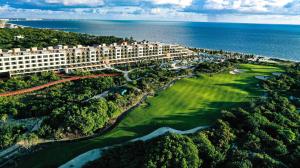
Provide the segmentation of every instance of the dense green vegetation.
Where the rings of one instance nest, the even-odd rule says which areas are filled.
[[[282,72],[278,65],[268,65],[240,64],[244,61],[230,60],[222,63],[206,62],[196,65],[194,71],[196,77],[179,80],[170,88],[165,91],[160,92],[161,88],[179,76],[193,74],[191,69],[174,71],[163,68],[158,63],[146,62],[122,68],[129,69],[136,67],[129,75],[133,82],[127,82],[123,77],[87,79],[61,84],[29,94],[11,97],[0,97],[0,149],[4,149],[20,141],[32,142],[39,138],[52,139],[73,138],[91,135],[108,126],[127,109],[132,106],[144,95],[154,95],[140,106],[124,117],[122,121],[108,133],[91,139],[67,143],[55,143],[44,146],[41,150],[22,158],[19,167],[56,167],[81,153],[91,149],[125,142],[133,138],[145,135],[160,127],[167,126],[182,130],[191,128],[201,125],[214,125],[209,129],[190,135],[182,135],[170,134],[145,142],[130,143],[106,151],[101,159],[92,163],[86,167],[222,167],[296,167],[299,163],[300,158],[299,135],[299,114],[294,106],[300,106],[300,64],[287,69],[285,74],[273,77],[266,81],[260,81],[253,77],[257,75],[270,75],[274,72]],[[23,28],[25,29],[0,29],[0,49],[43,47],[59,45],[90,45],[106,43],[122,42],[123,38],[96,36],[42,29]],[[56,74],[49,72],[44,72],[33,76],[16,77],[0,82],[0,93],[15,90],[32,87],[60,79]],[[38,131],[31,132],[23,125],[10,125],[9,120],[27,119],[34,117],[47,117]],[[243,56],[240,54],[221,51],[203,50],[206,54],[230,56]],[[244,72],[234,75],[227,72],[235,68],[244,69]],[[110,92],[105,98],[90,99],[108,90]],[[90,73],[77,71],[74,75],[87,75]],[[256,99],[262,95],[267,95],[263,98]],[[25,38],[15,38],[20,35]],[[127,41],[134,41],[131,39],[123,39]]]
[[[174,72],[154,66],[151,71],[145,70],[150,76],[133,82],[128,83],[123,77],[107,78],[101,78],[87,79],[60,84],[32,93],[24,95],[9,97],[0,97],[0,114],[4,126],[10,124],[5,122],[10,117],[16,119],[47,116],[41,127],[36,133],[40,138],[53,138],[58,139],[83,136],[92,134],[103,128],[109,124],[111,120],[117,117],[129,107],[133,106],[144,93],[153,92],[171,80],[178,74]],[[44,83],[48,79],[54,80],[53,76],[57,77],[51,73],[42,73],[31,77],[17,78],[3,81],[4,85],[8,86],[14,81],[17,83],[25,83],[22,88],[29,85],[33,86],[38,84],[35,79],[44,79],[39,82]],[[104,92],[105,90],[110,92],[105,98],[97,99],[91,99],[92,97]],[[72,75],[89,75],[89,72],[81,72],[79,71]],[[16,138],[22,136],[22,132],[15,134]],[[8,145],[0,147],[5,148],[13,143],[5,143]],[[0,136],[6,136],[5,133]]]
[[[16,29],[0,29],[0,49],[24,48],[36,47],[40,48],[44,47],[60,45],[92,45],[105,43],[108,44],[122,42],[123,40],[122,38],[118,38],[113,36],[96,36],[85,34],[74,33],[47,29],[22,28]],[[22,36],[25,38],[15,38],[15,36]],[[132,41],[132,39],[123,39],[129,41]]]
[[[217,74],[204,74],[200,76],[192,78],[188,78],[177,81],[174,85],[165,91],[159,92],[155,96],[148,99],[144,104],[127,114],[119,124],[114,129],[103,135],[87,140],[62,144],[58,143],[49,144],[43,150],[33,153],[29,156],[22,157],[22,160],[26,159],[26,163],[22,162],[22,167],[56,167],[84,152],[91,149],[122,143],[131,139],[142,136],[164,126],[168,126],[181,130],[190,129],[202,125],[211,125],[219,118],[221,109],[229,109],[235,107],[241,106],[241,103],[248,101],[255,97],[263,94],[262,90],[257,85],[260,81],[253,77],[257,75],[271,75],[272,72],[281,72],[280,68],[273,66],[266,66],[258,65],[245,64],[237,66],[238,68],[248,70],[237,75],[230,75],[227,71]],[[157,75],[158,71],[153,67],[149,67],[144,71],[152,71],[150,69],[154,69],[153,73]],[[173,72],[178,76],[183,75],[178,72]],[[152,78],[158,80],[153,83],[159,83],[159,78]],[[167,76],[168,71],[160,75]],[[148,83],[151,87],[152,80]],[[54,153],[57,158],[52,158]],[[135,77],[139,78],[139,74]],[[148,75],[153,77],[153,74]],[[144,70],[142,70],[142,75]],[[145,74],[144,76],[149,76]]]
[[[2,149],[15,143],[20,139],[20,137],[19,135],[24,133],[26,130],[27,129],[21,126],[16,126],[4,125],[2,126],[1,124],[0,129],[0,149]]]
[[[234,67],[236,65],[232,62],[230,61],[226,61],[224,62],[219,62],[221,63],[215,62],[207,62],[199,63],[195,68],[195,72],[200,73],[215,73],[224,71]]]
[[[88,135],[101,128],[108,122],[110,118],[115,117],[121,110],[132,102],[130,100],[134,99],[137,94],[133,89],[127,88],[127,95],[122,96],[117,93],[115,95],[111,95],[108,99],[93,100],[86,102],[85,101],[106,90],[121,85],[125,82],[123,78],[117,78],[101,78],[87,79],[60,84],[40,91],[24,95],[0,98],[0,114],[2,122],[1,129],[4,129],[9,125],[8,118],[13,118],[15,119],[47,116],[47,118],[40,129],[37,133],[40,137],[55,138],[59,139],[64,137],[69,134],[82,135]],[[24,80],[19,78],[15,79],[10,79],[6,82],[4,82],[4,86],[9,86],[14,81],[18,83],[24,83],[21,88],[31,85],[42,84],[48,80],[53,80],[52,75],[45,76],[43,72],[41,75],[34,75],[30,77],[23,77],[29,80]],[[25,131],[20,131],[18,132],[14,132],[14,140],[17,140]],[[12,144],[14,141],[5,140],[8,141],[0,148],[4,148]],[[1,134],[0,138],[11,135],[8,130],[5,133]],[[15,125],[12,129],[16,129],[21,125]],[[86,121],[81,125],[77,124],[82,121]],[[45,79],[39,81],[34,79]]]
[[[0,93],[11,91],[13,91],[32,87],[37,86],[48,83],[52,81],[58,80],[61,79],[60,77],[53,72],[49,71],[50,72],[42,72],[39,74],[33,74],[29,76],[17,76],[4,80],[0,80]]]
[[[245,106],[228,110],[224,110],[221,117],[212,128],[197,133],[192,135],[176,135],[172,134],[159,137],[155,139],[145,142],[137,142],[123,146],[115,147],[106,151],[101,159],[89,164],[85,167],[110,167],[114,168],[121,167],[172,167],[176,168],[181,167],[235,167],[239,168],[262,167],[297,167],[300,163],[300,143],[299,138],[300,124],[299,126],[300,116],[292,102],[284,96],[296,96],[294,90],[299,90],[300,76],[299,71],[292,67],[288,74],[273,78],[270,82],[264,82],[264,87],[268,89],[268,96],[251,102]],[[278,88],[284,88],[286,92],[282,92],[281,89],[277,92]]]
[[[288,69],[286,74],[281,74],[280,76],[276,76],[268,80],[263,83],[263,87],[267,90],[272,91],[274,90],[279,93],[288,96],[293,95],[296,97],[300,97],[300,83],[298,77],[299,79],[300,71],[300,64],[298,64]]]

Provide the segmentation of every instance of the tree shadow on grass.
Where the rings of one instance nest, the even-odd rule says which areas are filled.
[[[246,102],[213,102],[208,104],[207,108],[203,109],[204,108],[200,108],[186,109],[189,111],[185,111],[171,115],[160,117],[153,118],[150,122],[144,125],[138,125],[130,127],[119,127],[120,129],[125,131],[128,132],[133,132],[142,135],[146,135],[154,131],[159,128],[164,127],[169,127],[180,130],[186,130],[194,128],[199,126],[212,125],[221,117],[221,111],[224,110],[228,110],[232,108],[239,107],[243,107],[245,103]]]
[[[86,140],[74,142],[63,142],[49,143],[37,146],[36,148],[43,148],[43,150],[34,152],[30,155],[25,155],[20,157],[16,159],[18,165],[17,167],[27,168],[38,167],[38,164],[42,163],[43,167],[47,167],[51,168],[58,167],[70,160],[84,153],[94,149],[124,143],[136,137],[130,136],[123,136],[121,137],[108,137],[104,139],[100,138],[97,138]]]
[[[208,108],[196,108],[186,109],[186,111],[178,112],[176,114],[160,117],[153,118],[147,123],[138,125],[125,127],[126,126],[117,126],[117,128],[108,133],[92,139],[79,141],[75,142],[58,142],[51,144],[52,143],[39,146],[45,149],[34,153],[34,154],[20,158],[19,162],[26,160],[27,162],[22,164],[22,167],[30,167],[35,166],[36,162],[45,163],[50,163],[48,164],[43,164],[43,166],[50,167],[56,167],[77,156],[92,149],[119,144],[127,142],[132,139],[146,135],[154,131],[159,128],[164,127],[169,127],[180,130],[186,130],[201,126],[209,125],[213,125],[216,120],[221,117],[221,110],[226,110],[235,107],[239,107],[243,106],[244,102],[211,102],[204,106]],[[123,134],[127,132],[131,135]]]
[[[143,123],[133,126],[117,126],[117,130],[113,129],[112,132],[116,134],[120,131],[121,135],[110,136],[110,132],[95,138],[91,139],[74,142],[47,144],[43,146],[45,149],[30,156],[26,156],[20,160],[25,160],[28,162],[21,167],[31,167],[35,165],[37,161],[42,162],[51,163],[51,165],[45,165],[51,167],[56,167],[73,158],[80,154],[95,148],[99,148],[112,145],[126,142],[132,139],[146,135],[154,131],[159,128],[164,127],[169,127],[180,130],[184,130],[191,129],[195,127],[207,125],[213,125],[217,119],[221,117],[221,110],[227,110],[236,107],[243,107],[246,102],[230,102],[221,101],[217,102],[205,103],[205,108],[195,108],[187,109],[184,111],[169,115],[161,117],[152,118],[149,122],[142,124]],[[234,80],[239,83],[230,83],[216,84],[216,85],[232,87],[232,88],[250,92],[250,93],[259,91],[260,89],[255,88],[257,81],[251,77],[240,80]],[[126,132],[130,133],[132,135],[125,135]],[[36,157],[41,158],[36,160]]]
[[[236,89],[250,93],[250,98],[254,98],[259,95],[259,94],[263,92],[263,89],[259,86],[256,85],[260,83],[259,80],[258,80],[253,77],[248,77],[243,79],[239,79],[233,80],[237,83],[228,83],[216,84],[214,85],[221,86],[225,86],[230,87],[234,89]]]

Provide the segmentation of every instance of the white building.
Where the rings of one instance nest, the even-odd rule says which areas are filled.
[[[112,66],[133,63],[148,60],[172,60],[191,57],[195,54],[188,49],[179,45],[177,45],[158,43],[143,42],[139,43],[128,44],[124,43],[120,45],[114,44],[108,46],[104,44],[96,46],[83,46],[79,45],[74,47],[62,46],[50,47],[41,49],[33,48],[24,50],[16,49],[5,51],[0,50],[0,73],[6,73],[11,76],[21,74],[33,73],[45,71],[62,71],[67,72],[78,69],[91,70],[103,69],[107,66]]]
[[[7,20],[5,19],[0,19],[0,28],[5,28]]]

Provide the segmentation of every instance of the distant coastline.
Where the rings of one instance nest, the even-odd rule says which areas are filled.
[[[44,25],[37,26],[33,24],[34,25],[24,25],[24,22],[49,22],[56,21],[64,23],[64,22],[68,22],[68,21],[77,23],[78,22],[82,21],[83,20],[64,20],[56,19],[57,20],[49,19],[29,19],[25,20],[11,20],[7,22],[22,27],[40,28],[43,29],[61,30],[59,31],[73,32],[84,33],[96,35],[111,35],[119,37],[129,37],[125,35],[121,36],[122,35],[110,34],[100,34],[93,32],[82,30],[87,28],[74,27],[74,23],[73,25],[63,27],[54,25],[49,25],[48,27],[42,26]],[[298,56],[290,57],[286,58],[282,56],[277,55],[273,55],[259,54],[255,52],[247,51],[232,50],[233,49],[229,50],[225,48],[207,47],[198,47],[197,45],[193,44],[189,45],[181,42],[176,42],[179,44],[184,45],[187,47],[193,48],[197,48],[211,50],[221,50],[233,53],[237,53],[251,55],[253,54],[257,57],[263,57],[267,59],[276,59],[284,61],[300,62],[300,55]],[[164,38],[160,39],[162,40],[155,40],[156,41],[160,41],[164,42],[168,41]],[[90,22],[94,22],[94,20],[84,20],[83,21]],[[115,25],[110,25],[111,23],[109,22],[112,22],[108,20],[104,22],[108,22],[110,26],[114,26]],[[227,23],[233,25],[238,23]],[[300,50],[300,39],[299,41],[299,52]],[[211,24],[221,24],[219,23],[208,23]],[[151,23],[151,21],[146,21],[147,23]],[[247,23],[244,25],[252,25],[248,23]],[[150,39],[149,39],[145,39],[151,41],[155,41]],[[135,38],[135,39],[139,40],[143,40],[141,39]],[[112,21],[115,22],[119,22],[116,20]],[[285,25],[288,26],[292,26],[290,25]],[[178,22],[176,23],[180,23],[182,22]],[[300,30],[299,28],[299,32],[300,34]],[[136,21],[131,21],[134,22]],[[106,24],[108,23],[103,23]],[[282,26],[284,25],[279,25]],[[281,44],[284,45],[286,44]]]

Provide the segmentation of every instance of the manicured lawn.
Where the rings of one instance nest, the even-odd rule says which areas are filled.
[[[19,164],[20,167],[55,167],[64,163],[82,153],[94,148],[97,148],[114,144],[121,143],[126,141],[149,133],[160,127],[167,126],[183,130],[192,128],[203,125],[212,125],[220,115],[221,109],[225,109],[241,105],[242,102],[248,101],[252,98],[262,95],[262,91],[258,89],[257,84],[259,81],[253,77],[259,75],[271,75],[272,72],[279,72],[282,70],[276,67],[252,65],[246,65],[241,65],[240,69],[246,69],[246,72],[236,75],[232,75],[227,72],[225,73],[210,75],[204,75],[200,77],[180,80],[175,85],[160,93],[155,97],[148,99],[146,103],[129,113],[119,125],[107,134],[91,139],[78,142],[68,143],[55,143],[50,145],[46,148],[29,156],[23,157]]]

